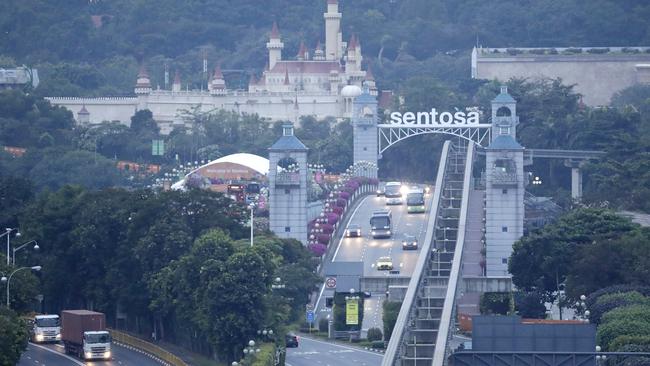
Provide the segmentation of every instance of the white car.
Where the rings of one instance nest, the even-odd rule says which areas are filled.
[[[346,230],[346,237],[361,237],[362,235],[360,226],[355,224],[350,224]]]
[[[391,258],[387,256],[383,257],[380,257],[377,261],[376,266],[377,270],[392,270],[393,268],[393,263]]]

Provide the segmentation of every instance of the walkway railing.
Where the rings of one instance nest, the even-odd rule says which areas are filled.
[[[189,366],[177,356],[166,350],[156,345],[120,331],[109,329],[109,331],[114,342],[118,343],[127,347],[130,347],[143,352],[167,365],[174,366]]]

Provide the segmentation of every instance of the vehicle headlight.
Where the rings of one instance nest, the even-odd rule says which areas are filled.
[[[90,352],[86,352],[85,354],[85,358],[90,359],[92,358],[92,353]]]
[[[374,231],[372,231],[372,235],[375,235],[377,233]]]
[[[56,334],[56,339],[61,339],[61,334],[59,333],[60,334]]]
[[[104,358],[108,359],[109,358],[111,357],[111,353],[110,351],[106,351],[104,354]]]
[[[39,342],[44,340],[44,338],[43,334],[36,334],[36,340],[39,341]]]
[[[390,229],[389,231],[388,229],[387,234],[390,235],[391,233]]]

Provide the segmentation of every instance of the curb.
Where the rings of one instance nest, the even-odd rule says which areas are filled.
[[[114,341],[113,343],[118,345],[124,348],[140,353],[165,366],[172,366],[172,365],[165,361],[151,354],[132,346],[119,342]]]

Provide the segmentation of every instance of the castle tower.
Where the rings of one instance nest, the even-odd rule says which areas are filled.
[[[367,87],[360,96],[354,97],[352,122],[353,126],[353,139],[354,143],[353,160],[355,164],[364,161],[376,164],[378,163],[378,141],[377,137],[378,133],[377,128],[378,119],[377,110],[378,103],[376,97],[370,94],[370,91]],[[367,172],[366,176],[376,178],[377,176],[377,170],[373,169]]]
[[[350,38],[347,47],[347,52],[345,68],[346,73],[353,73],[359,70],[357,60],[357,42],[354,33]]]
[[[214,96],[221,96],[226,94],[226,86],[223,74],[220,65],[217,65],[213,74],[211,83],[210,94]]]
[[[364,85],[365,87],[366,85],[369,90],[370,95],[377,97],[378,95],[378,88],[377,90],[375,79],[370,66],[368,66],[364,80]]]
[[[276,235],[282,238],[293,238],[301,241],[303,245],[307,245],[307,225],[308,221],[307,210],[308,198],[307,175],[307,154],[308,150],[302,142],[294,136],[293,124],[287,122],[283,127],[283,135],[269,150],[269,194],[270,228]]]
[[[269,52],[269,69],[273,69],[276,63],[282,59],[282,50],[284,45],[281,41],[279,30],[276,22],[274,22],[271,32],[269,41],[266,46]]]
[[[136,84],[134,90],[138,100],[138,110],[143,110],[148,108],[148,97],[152,90],[150,79],[148,73],[143,63],[138,74]]]
[[[511,254],[513,243],[523,235],[524,209],[524,149],[516,140],[516,127],[518,123],[518,118],[516,114],[516,102],[503,86],[499,95],[492,102],[492,121],[493,127],[491,144],[486,148],[486,261],[487,275],[491,277],[508,276],[508,261]]]
[[[90,122],[90,114],[87,110],[84,104],[81,109],[77,112],[77,123],[81,125],[88,125]]]
[[[172,92],[180,92],[181,90],[181,83],[180,74],[178,70],[176,70],[173,83],[172,86]]]
[[[309,58],[309,56],[308,52],[304,43],[304,41],[301,41],[298,53],[296,57],[297,57],[297,60],[301,61],[308,60]]]
[[[323,61],[325,60],[325,56],[320,40],[319,40],[316,46],[314,53],[313,60],[318,61]]]
[[[342,14],[338,12],[338,0],[327,0],[327,12],[324,14],[326,30],[326,41],[325,56],[327,60],[337,60],[341,57],[340,50],[340,37],[339,37]]]

